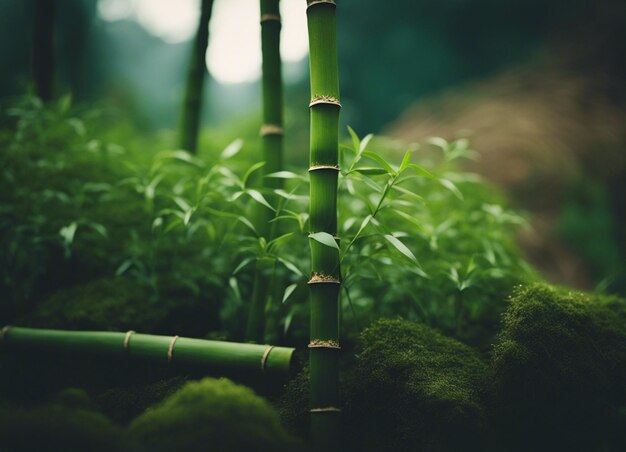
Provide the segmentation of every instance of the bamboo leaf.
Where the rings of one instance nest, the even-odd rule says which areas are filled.
[[[289,232],[271,240],[267,245],[268,249],[273,246],[277,246],[282,242],[289,238],[290,237],[294,234],[293,232]]]
[[[259,191],[252,189],[247,189],[246,192],[249,196],[257,202],[272,210],[272,211],[276,211]]]
[[[285,290],[282,299],[282,303],[286,303],[285,302],[295,290],[297,288],[297,284],[290,284]]]
[[[78,226],[77,222],[73,222],[66,226],[61,228],[59,232],[60,236],[63,238],[65,245],[71,245],[74,239],[76,231],[78,227]]]
[[[246,218],[242,216],[238,216],[237,219],[240,222],[252,230],[252,232],[256,235],[258,235],[258,233],[256,229],[252,223]]]
[[[371,167],[362,167],[360,168],[356,168],[350,171],[351,172],[356,172],[365,175],[380,175],[389,173],[385,170],[386,169]]]
[[[436,177],[429,171],[425,168],[420,165],[412,163],[410,163],[406,166],[416,171],[419,174],[430,179],[436,179]]]
[[[411,154],[411,149],[407,150],[403,158],[399,171],[400,173],[404,171],[408,166],[410,162]]]
[[[204,166],[204,162],[201,160],[194,157],[191,154],[184,150],[178,150],[174,151],[169,151],[163,152],[158,154],[157,159],[161,161],[167,159],[178,160],[192,165],[200,168]]]
[[[254,172],[261,168],[265,165],[265,162],[259,162],[253,165],[247,170],[242,179],[242,183],[244,187],[246,186],[248,179]]]
[[[444,178],[440,178],[439,183],[445,188],[452,192],[458,199],[462,200],[464,199],[462,194],[460,191],[453,182],[449,180]]]
[[[403,194],[408,196],[416,201],[421,203],[422,204],[426,204],[424,198],[403,187],[397,185],[393,185],[392,188],[393,189],[402,193]]]
[[[358,136],[354,130],[349,126],[347,126],[347,128],[352,139],[354,153],[357,155],[359,154],[360,142]]]
[[[408,214],[400,210],[396,209],[392,209],[393,211],[394,212],[418,228],[420,231],[425,233],[426,231],[419,221],[418,222],[415,218]]]
[[[365,152],[362,152],[363,157],[366,157],[377,162],[378,163],[386,170],[388,174],[394,174],[396,173],[394,169],[380,156],[377,154],[373,152],[367,151],[363,151]]]
[[[359,150],[358,154],[361,155],[362,155],[366,148],[369,143],[373,137],[375,135],[371,134],[367,134],[361,141],[358,150]]]
[[[226,160],[236,155],[242,149],[244,142],[242,139],[236,139],[225,148],[220,155],[220,160]]]
[[[277,172],[271,173],[264,176],[264,177],[269,178],[291,179],[296,179],[301,178],[301,176],[293,172],[287,171],[279,171]]]
[[[316,233],[311,233],[308,237],[328,247],[333,248],[340,250],[335,239],[331,234],[324,232],[318,232]]]
[[[284,258],[278,257],[278,260],[288,269],[294,273],[302,277],[304,277],[305,276],[303,272],[294,264]]]
[[[398,239],[392,235],[387,234],[383,236],[388,241],[401,253],[414,263],[419,266],[419,262],[415,256],[407,246],[405,245]]]
[[[234,270],[232,274],[234,276],[256,258],[250,257],[245,259],[234,269]]]

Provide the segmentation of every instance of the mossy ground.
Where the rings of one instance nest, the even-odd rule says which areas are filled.
[[[503,327],[494,348],[492,364],[494,375],[494,417],[503,440],[513,450],[624,450],[623,420],[619,415],[626,401],[626,301],[613,297],[595,296],[553,288],[544,284],[519,289],[512,299],[503,319]]]
[[[138,441],[146,451],[172,451],[205,449],[216,451],[268,451],[296,450],[296,442],[281,427],[278,415],[266,401],[254,394],[251,389],[235,384],[229,380],[208,378],[188,384],[154,408],[147,411],[130,424],[130,432]]]

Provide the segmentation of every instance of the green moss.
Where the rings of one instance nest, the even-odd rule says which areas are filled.
[[[107,452],[133,450],[122,429],[93,409],[86,394],[79,390],[66,390],[49,404],[32,409],[28,409],[5,406],[0,407],[0,438],[2,438],[2,449],[13,452],[50,450],[59,451],[76,451],[83,450]]]
[[[40,327],[95,330],[117,330],[122,331],[131,329],[141,331],[150,331],[155,327],[160,317],[164,315],[160,308],[149,301],[149,295],[137,284],[125,278],[117,278],[101,279],[60,291],[41,304],[27,323]]]
[[[185,383],[185,377],[173,377],[175,378],[164,379],[149,383],[141,383],[126,387],[111,388],[95,396],[95,399],[104,412],[115,421],[123,424],[127,423],[150,407],[155,405],[167,397],[170,396]]]
[[[534,285],[517,290],[503,318],[503,327],[494,349],[493,364],[495,375],[495,418],[505,441],[522,450],[611,450],[609,446],[616,435],[619,403],[625,401],[626,355],[626,301],[613,297],[596,296],[556,289],[546,285]]]
[[[184,387],[156,407],[148,411],[133,421],[130,427],[130,433],[142,443],[144,450],[155,451],[169,451],[209,449],[215,451],[253,450],[258,451],[274,451],[287,450],[294,447],[294,442],[285,432],[280,425],[279,418],[266,401],[254,394],[252,390],[233,383],[229,380],[206,378],[200,381],[187,383]]]
[[[423,325],[403,320],[380,320],[363,331],[359,339],[360,343],[354,366],[342,376],[344,439],[344,450],[410,450],[447,451],[484,449],[486,426],[483,392],[486,374],[486,366],[472,349]],[[281,418],[289,428],[301,435],[306,432],[308,413],[308,379],[306,370],[289,384],[280,406]]]

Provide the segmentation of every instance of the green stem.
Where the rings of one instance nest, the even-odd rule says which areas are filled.
[[[334,2],[309,1],[307,10],[310,62],[311,93],[312,99],[310,106],[311,123],[310,140],[310,223],[311,233],[324,232],[336,236],[337,232],[338,135],[339,103],[339,92],[336,35],[336,7]],[[312,265],[312,277],[310,281],[311,307],[310,344],[311,438],[318,448],[337,449],[339,428],[339,386],[338,382],[339,338],[338,298],[341,281],[339,251],[310,238]]]
[[[32,74],[37,96],[45,102],[49,101],[52,97],[53,93],[54,73],[54,30],[55,0],[35,0],[34,5],[33,45],[32,62]]]
[[[262,139],[262,150],[265,163],[263,170],[263,176],[283,170],[283,110],[280,41],[281,22],[279,6],[279,0],[260,0],[261,19],[262,59],[263,121],[260,132]],[[264,340],[266,318],[265,313],[268,300],[268,294],[273,290],[267,282],[268,274],[264,271],[266,267],[258,258],[255,273],[253,294],[246,332],[246,341],[262,343]],[[257,229],[260,235],[270,241],[276,233],[276,223],[269,223],[273,216],[273,212],[265,207],[258,205],[255,213]],[[275,204],[276,196],[267,192],[274,189],[282,188],[282,179],[262,177],[261,187],[266,189],[267,199],[271,204]]]
[[[181,147],[186,150],[193,153],[197,151],[198,134],[199,132],[205,75],[207,71],[206,66],[206,52],[208,44],[209,32],[209,23],[211,15],[213,0],[202,0],[200,18],[189,65],[181,118],[180,143]]]
[[[293,348],[277,347],[262,345],[225,342],[187,338],[116,332],[93,332],[52,330],[16,327],[5,327],[2,331],[1,343],[3,347],[25,351],[42,350],[53,352],[64,352],[87,353],[94,355],[117,358],[127,357],[143,361],[180,366],[196,366],[215,371],[240,371],[259,375],[266,374],[275,378],[287,378],[291,372]]]

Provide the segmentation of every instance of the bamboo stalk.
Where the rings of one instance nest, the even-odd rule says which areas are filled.
[[[283,102],[280,45],[281,17],[280,18],[279,0],[260,0],[262,51],[263,122],[260,131],[264,164],[263,175],[274,173],[283,170]],[[273,267],[263,259],[258,259],[256,265],[253,293],[246,331],[246,340],[256,342],[263,342],[264,338],[266,319],[265,313],[268,300],[268,292],[272,289],[267,282],[271,277],[267,271]],[[273,228],[269,223],[272,218],[272,212],[264,206],[257,206],[256,219],[256,225],[260,235],[271,240],[274,233]],[[277,189],[283,186],[282,179],[263,177],[261,186],[266,189]],[[277,197],[267,194],[270,204]]]
[[[34,5],[33,45],[32,62],[32,74],[37,96],[45,102],[49,101],[53,97],[54,81],[54,33],[55,9],[55,0],[35,0]]]
[[[94,355],[118,358],[126,357],[140,361],[183,366],[195,366],[218,371],[243,371],[250,374],[266,375],[279,379],[286,379],[290,375],[294,348],[205,340],[173,336],[162,336],[125,332],[100,332],[52,330],[17,327],[6,327],[2,330],[1,345],[7,349],[30,350],[35,349],[56,352],[65,352],[88,353]]]
[[[332,1],[307,1],[307,20],[308,26],[311,94],[310,115],[311,120],[310,139],[310,223],[311,233],[325,232],[335,237],[337,233],[338,128],[338,122],[340,109],[336,36],[336,4]],[[318,448],[336,449],[339,429],[339,395],[338,372],[339,349],[338,297],[341,282],[339,253],[338,249],[327,246],[311,238],[310,243],[312,263],[312,276],[310,281],[311,307],[310,342],[311,438]]]
[[[209,23],[211,15],[213,0],[202,0],[201,7],[201,14],[193,46],[187,77],[181,119],[180,142],[181,147],[186,150],[193,153],[197,152],[197,146],[204,86],[205,75],[207,71],[206,66],[206,52],[208,44],[209,32]]]

